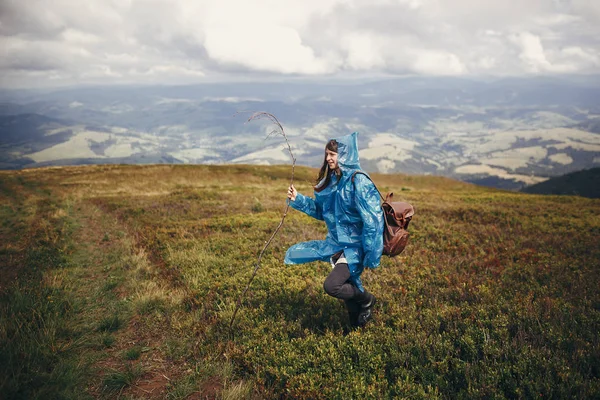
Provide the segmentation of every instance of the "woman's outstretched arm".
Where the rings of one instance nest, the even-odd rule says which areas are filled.
[[[287,195],[289,203],[291,207],[304,213],[314,218],[319,220],[323,220],[322,209],[321,205],[313,199],[298,193],[294,186],[290,185],[288,189]]]

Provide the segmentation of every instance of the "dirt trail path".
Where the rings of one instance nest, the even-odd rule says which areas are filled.
[[[76,265],[74,274],[77,284],[74,294],[83,298],[91,296],[94,301],[90,311],[81,315],[82,320],[92,318],[98,326],[100,344],[106,348],[94,351],[92,368],[95,377],[87,388],[93,397],[103,397],[116,394],[153,399],[165,398],[172,382],[185,372],[187,366],[173,363],[165,352],[165,344],[173,333],[169,316],[152,309],[152,291],[175,289],[161,277],[160,267],[150,262],[149,252],[138,244],[129,229],[113,216],[87,201],[82,201],[75,207],[72,215],[78,227],[76,234],[77,240],[72,258]],[[106,325],[112,317],[115,326]]]
[[[85,178],[88,169],[46,170],[30,170],[0,175],[0,214],[3,220],[0,230],[0,293],[17,282],[25,293],[36,287],[31,305],[27,305],[23,317],[33,333],[42,337],[44,361],[38,361],[34,355],[14,376],[0,379],[0,388],[10,385],[15,396],[38,396],[42,393],[67,398],[129,398],[162,399],[167,398],[208,399],[221,397],[228,384],[233,392],[243,386],[230,378],[233,372],[230,362],[221,359],[222,350],[204,347],[202,319],[199,313],[198,294],[190,291],[177,268],[170,268],[153,242],[157,233],[137,219],[123,218],[123,211],[137,204],[130,197],[112,197],[115,187],[93,178]],[[14,360],[40,339],[21,336],[17,346],[9,335],[19,335],[20,321],[0,330],[1,343],[11,343]],[[2,299],[0,321],[10,320],[15,312],[10,309],[13,293]],[[53,330],[38,327],[30,318],[38,313],[45,324],[53,324]],[[142,194],[154,201],[169,192]],[[45,376],[37,388],[30,384],[41,375]],[[62,368],[70,373],[55,381]],[[12,376],[15,365],[2,369]],[[137,180],[127,178],[124,187]],[[49,310],[46,316],[39,310]],[[21,273],[36,270],[34,274]]]

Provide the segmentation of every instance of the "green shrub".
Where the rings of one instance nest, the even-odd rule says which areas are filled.
[[[98,326],[98,331],[108,332],[112,332],[116,331],[122,327],[123,321],[117,312],[112,314],[112,315],[102,318]]]

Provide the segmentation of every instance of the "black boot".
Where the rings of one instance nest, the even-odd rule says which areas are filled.
[[[349,299],[344,301],[347,309],[349,318],[350,326],[351,328],[355,328],[359,326],[358,323],[358,318],[361,310],[361,306],[353,299]]]
[[[360,293],[361,294],[355,297],[356,301],[360,308],[357,319],[357,325],[355,326],[361,327],[365,325],[368,321],[372,319],[373,315],[373,308],[376,302],[375,296],[365,291]]]

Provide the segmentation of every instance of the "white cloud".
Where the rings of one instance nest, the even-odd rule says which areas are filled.
[[[232,0],[224,0],[212,4],[209,8],[204,27],[205,47],[209,57],[219,63],[232,64],[255,70],[288,74],[321,74],[333,72],[336,66],[333,60],[316,56],[313,49],[304,43],[299,32],[311,11],[321,3],[305,3],[304,7],[284,2],[266,0],[247,2]]]
[[[382,39],[372,34],[364,32],[353,32],[342,37],[340,43],[341,47],[347,54],[346,64],[350,69],[359,70],[385,67],[386,63],[383,53],[386,49]]]
[[[529,72],[547,72],[562,73],[577,72],[580,68],[591,69],[600,66],[600,51],[592,49],[584,49],[579,46],[574,46],[546,51],[540,37],[527,32],[522,32],[512,36],[511,39],[521,49],[520,58]]]
[[[240,36],[232,34],[233,27],[226,25],[216,25],[207,27],[205,44],[209,56],[217,62],[237,64],[251,69],[288,74],[294,73],[307,74],[320,74],[332,72],[334,68],[325,61],[317,59],[312,49],[302,44],[301,39],[297,31],[285,26],[262,26],[253,24],[248,26],[245,34]]]
[[[431,75],[459,75],[465,72],[466,68],[461,61],[456,55],[442,51],[423,51],[415,53],[414,71]]]
[[[528,32],[523,32],[513,36],[512,39],[521,49],[520,58],[525,64],[527,69],[531,72],[537,72],[551,70],[552,66],[547,59],[541,41],[539,37]]]
[[[570,2],[573,12],[581,16],[597,26],[600,24],[600,3],[596,0],[573,0]]]
[[[203,0],[136,0],[118,1],[90,0],[78,3],[76,8],[69,0],[0,1],[0,86],[36,86],[54,84],[111,83],[168,83],[208,81],[214,78],[239,77],[251,72],[265,75],[332,75],[342,72],[442,75],[486,74],[513,75],[528,73],[596,73],[600,63],[600,2],[593,0],[507,0],[500,2],[484,2],[477,0],[311,0],[301,2],[288,0]]]

